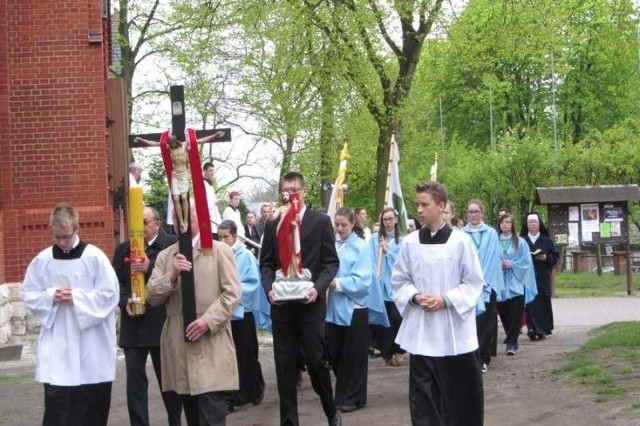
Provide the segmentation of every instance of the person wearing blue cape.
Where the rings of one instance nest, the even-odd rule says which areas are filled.
[[[404,355],[405,351],[397,345],[394,341],[402,321],[402,318],[393,301],[393,294],[391,284],[391,272],[404,238],[400,230],[397,213],[393,207],[386,207],[380,215],[380,224],[379,231],[373,235],[369,242],[375,270],[373,276],[374,282],[382,291],[385,308],[390,323],[390,327],[373,326],[382,357],[384,366],[400,366],[405,364]]]
[[[364,232],[357,223],[353,209],[342,207],[336,213],[334,221],[337,236],[336,248],[340,262],[338,272],[330,284],[326,314],[326,333],[330,364],[336,376],[335,391],[336,407],[342,412],[350,412],[365,406],[367,402],[368,343],[367,324],[389,325],[380,287],[373,285],[373,264],[369,246],[364,239]]]
[[[519,237],[516,231],[514,218],[509,212],[499,217],[497,228],[502,254],[502,268],[506,291],[505,300],[498,302],[497,307],[506,336],[504,342],[506,346],[506,354],[510,356],[516,355],[519,348],[518,340],[520,333],[525,305],[533,301],[537,293],[533,264],[528,246],[523,238]]]
[[[479,347],[479,355],[483,373],[487,371],[492,356],[497,356],[497,336],[498,332],[497,315],[497,302],[503,301],[505,296],[505,289],[501,263],[501,251],[498,236],[495,230],[484,223],[484,205],[478,200],[469,200],[466,210],[468,222],[463,229],[472,241],[480,260],[484,277],[483,299],[484,303],[484,313],[480,309],[476,318]]]
[[[392,273],[392,285],[396,306],[404,319],[395,341],[410,354],[409,367],[409,406],[413,425],[481,426],[484,420],[484,404],[483,379],[477,353],[478,345],[475,316],[476,304],[482,293],[483,281],[481,266],[474,245],[464,233],[448,225],[443,218],[443,211],[447,202],[447,190],[439,182],[419,182],[415,189],[416,210],[423,226],[419,231],[406,235]]]
[[[537,294],[533,302],[527,305],[525,309],[527,326],[528,330],[527,335],[531,340],[540,340],[551,334],[554,327],[553,314],[551,300],[551,277],[553,268],[559,257],[559,254],[549,233],[538,213],[532,212],[526,216],[526,221],[522,225],[520,236],[524,239],[528,246],[533,261],[537,290]]]
[[[250,403],[257,405],[263,401],[265,384],[259,359],[259,350],[256,327],[270,331],[270,307],[261,285],[259,265],[256,258],[237,237],[237,224],[230,220],[225,220],[218,226],[218,234],[220,241],[232,247],[235,258],[242,289],[240,302],[233,314],[231,322],[232,333],[236,351],[239,375],[239,390],[229,392],[226,401],[227,414],[233,413],[235,407]]]

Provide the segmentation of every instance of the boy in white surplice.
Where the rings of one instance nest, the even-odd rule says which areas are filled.
[[[393,269],[392,282],[395,303],[404,320],[395,341],[410,354],[410,372],[409,393],[411,417],[413,425],[434,425],[445,426],[483,424],[483,392],[482,375],[477,356],[478,342],[476,333],[475,308],[483,288],[483,276],[478,257],[470,239],[459,230],[451,228],[443,219],[443,211],[447,202],[447,191],[440,183],[430,181],[416,184],[416,209],[423,228],[408,235],[405,239]]]

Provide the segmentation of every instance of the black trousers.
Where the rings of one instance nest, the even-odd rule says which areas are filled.
[[[506,336],[504,343],[508,345],[513,346],[518,350],[518,341],[522,324],[522,318],[524,310],[524,296],[517,296],[497,304],[498,311]]]
[[[127,347],[123,348],[125,356],[126,374],[127,404],[130,422],[131,426],[149,426],[148,399],[148,378],[146,372],[146,367],[147,357],[151,355],[152,363],[157,380],[159,388],[162,388],[160,356],[160,349],[158,345],[153,347]],[[168,418],[168,424],[171,426],[179,426],[181,423],[181,404],[180,400],[174,391],[161,393]]]
[[[456,356],[433,357],[410,355],[409,399],[412,424],[416,426],[482,426],[484,418],[484,403],[482,374],[477,359],[476,351]]]
[[[43,422],[43,426],[107,426],[110,408],[112,382],[95,383],[76,386],[58,386],[44,383],[44,390],[45,408]]]
[[[367,402],[368,343],[367,331],[368,327],[368,318],[367,309],[355,309],[352,318],[350,326],[341,326],[329,323],[326,324],[326,329],[329,357],[331,365],[336,377],[335,390],[335,402],[337,406],[354,406],[359,408],[365,406]]]
[[[188,426],[226,426],[225,392],[209,392],[193,396],[180,394],[179,396],[182,402]]]
[[[254,317],[251,312],[246,312],[243,319],[231,321],[232,334],[236,351],[236,356],[239,373],[239,390],[230,392],[228,398],[229,402],[233,405],[241,405],[258,400],[264,391],[265,385],[260,363],[258,359],[259,355],[259,350],[256,327]]]
[[[306,363],[312,386],[315,392],[319,395],[325,415],[331,420],[337,413],[334,400],[328,362],[325,358],[325,326],[324,317],[318,319],[308,318],[296,308],[286,307],[289,314],[286,319],[272,319],[274,354],[278,392],[280,401],[280,425],[293,426],[298,426],[297,388],[296,384],[298,355],[300,353]]]
[[[379,343],[379,348],[381,352],[381,356],[386,359],[390,358],[395,354],[404,354],[405,352],[399,345],[395,343],[395,339],[399,330],[400,326],[402,322],[402,318],[394,302],[390,301],[386,301],[384,302],[390,325],[390,327],[374,326],[375,328]]]
[[[486,311],[476,317],[477,332],[479,348],[478,353],[479,359],[481,363],[489,364],[492,356],[497,356],[497,337],[498,331],[496,293],[492,289],[489,303],[485,303]]]

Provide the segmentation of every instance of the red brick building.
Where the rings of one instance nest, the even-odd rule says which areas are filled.
[[[52,243],[48,225],[48,215],[58,202],[67,202],[78,208],[81,223],[79,233],[83,239],[98,246],[110,257],[114,244],[114,213],[112,191],[116,180],[122,180],[124,159],[119,161],[118,172],[114,172],[113,134],[107,92],[112,83],[108,81],[109,33],[108,1],[66,0],[57,1],[27,0],[0,0],[0,176],[0,285],[20,282],[31,259],[41,250]]]

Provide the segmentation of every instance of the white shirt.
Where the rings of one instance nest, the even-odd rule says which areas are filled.
[[[205,181],[205,190],[208,207],[209,214],[211,223],[211,227],[212,233],[218,233],[218,226],[222,221],[220,213],[216,203],[216,199],[217,200],[214,188],[209,184]]]
[[[34,258],[28,267],[21,291],[22,298],[27,306],[42,323],[37,348],[36,381],[61,386],[72,386],[113,381],[116,373],[116,350],[115,311],[119,298],[119,284],[115,273],[106,255],[94,245],[87,245],[79,259],[54,259],[52,247],[45,249]],[[66,284],[72,288],[73,305],[53,303],[55,289]]]
[[[229,206],[224,210],[222,217],[223,221],[228,219],[236,223],[237,229],[237,234],[243,237],[245,236],[245,232],[243,224],[241,220],[241,214],[239,209],[235,209]]]
[[[395,303],[403,319],[395,341],[404,349],[411,354],[436,357],[457,355],[472,352],[478,348],[476,329],[475,307],[482,290],[484,280],[479,260],[471,241],[462,231],[454,229],[446,244],[420,244],[418,232],[414,232],[405,237],[394,267],[391,278]],[[417,293],[441,295],[445,295],[452,305],[435,312],[427,312],[420,307],[409,303]]]
[[[134,175],[130,173],[129,174],[129,185],[130,187],[141,186],[137,181]]]

